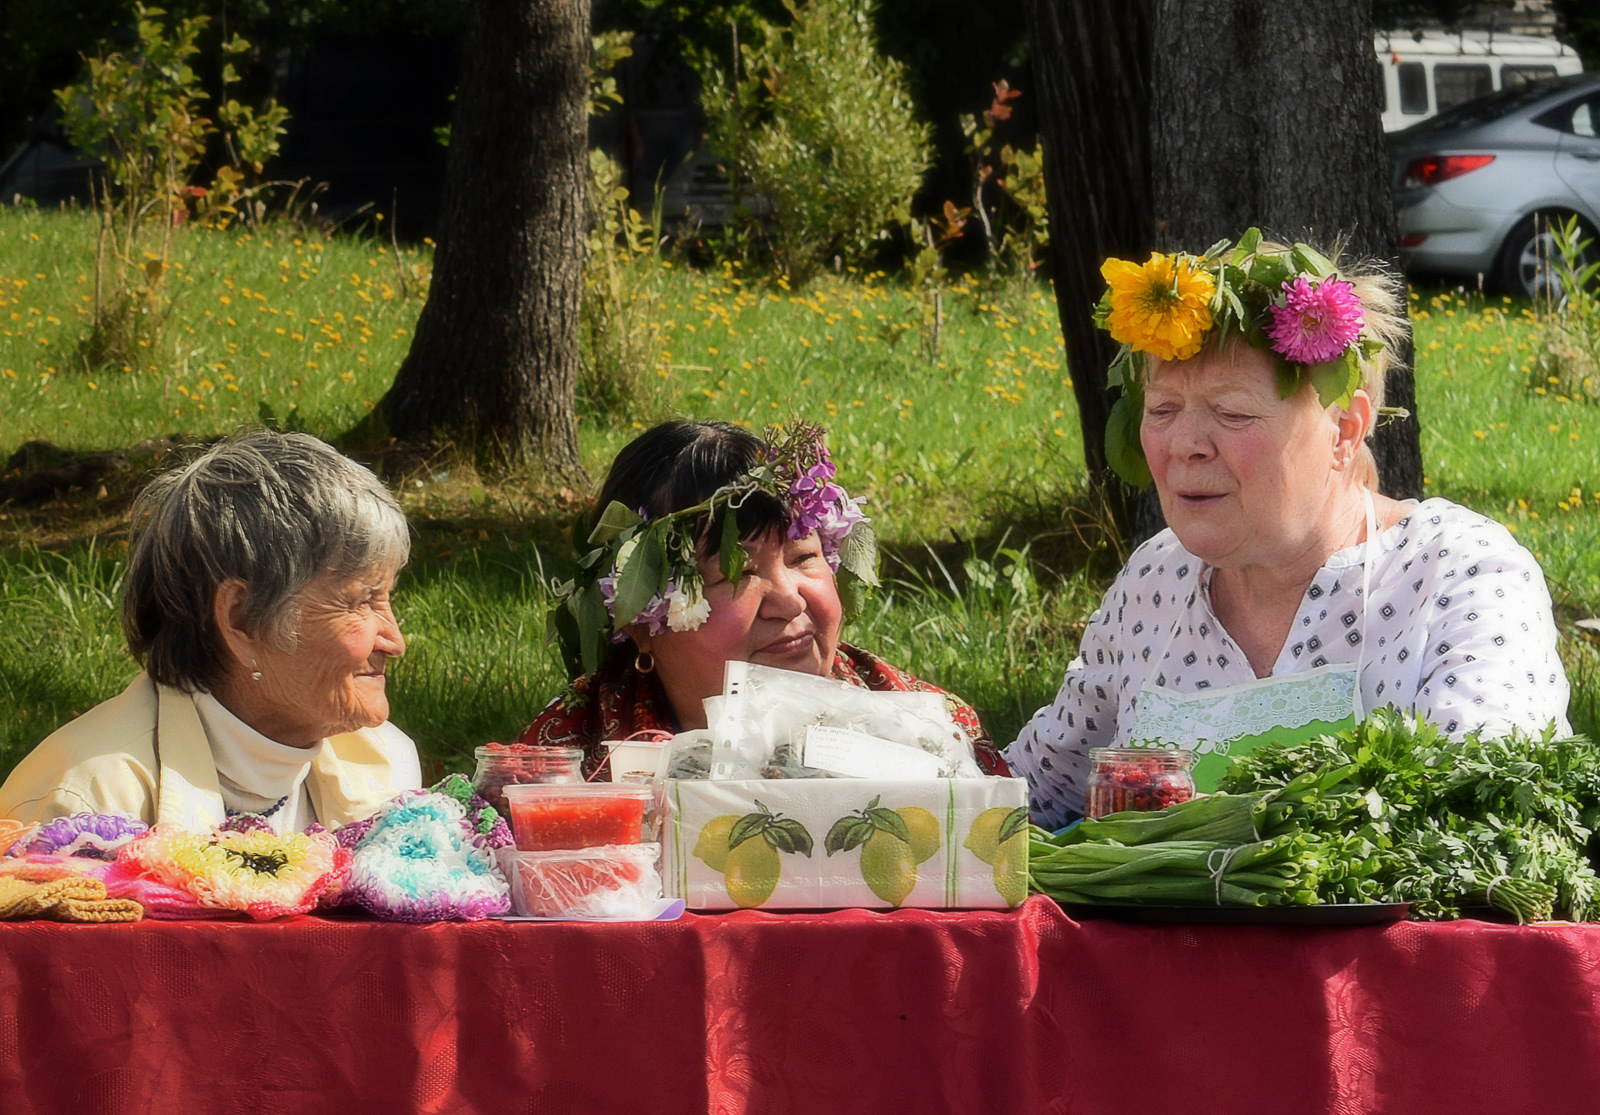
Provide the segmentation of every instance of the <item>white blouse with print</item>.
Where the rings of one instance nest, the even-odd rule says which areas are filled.
[[[1363,708],[1392,704],[1425,716],[1453,736],[1519,727],[1538,732],[1553,722],[1567,733],[1568,682],[1558,657],[1551,599],[1537,561],[1502,525],[1442,498],[1411,506],[1405,518],[1379,535],[1380,558],[1371,573],[1370,613],[1361,621],[1363,544],[1333,553],[1309,586],[1271,675],[1284,676],[1326,664],[1359,662]],[[1083,813],[1090,748],[1126,743],[1140,689],[1147,682],[1180,691],[1250,682],[1255,673],[1213,613],[1208,593],[1212,569],[1184,549],[1168,528],[1136,550],[1089,621],[1078,657],[1070,664],[1054,703],[1038,711],[1004,754],[1013,772],[1029,779],[1033,819],[1045,827],[1059,827]],[[1173,635],[1161,661],[1152,661]]]

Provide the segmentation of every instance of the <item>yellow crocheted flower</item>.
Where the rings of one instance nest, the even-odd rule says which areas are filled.
[[[1215,292],[1215,280],[1190,257],[1154,253],[1144,265],[1112,258],[1102,263],[1101,272],[1108,284],[1110,311],[1105,322],[1112,338],[1139,352],[1148,352],[1165,361],[1185,360],[1198,353],[1213,322],[1208,303]]]
[[[351,853],[338,846],[330,834],[220,831],[206,835],[164,823],[126,847],[120,858],[158,881],[188,891],[204,907],[241,911],[258,920],[308,911],[348,868]]]

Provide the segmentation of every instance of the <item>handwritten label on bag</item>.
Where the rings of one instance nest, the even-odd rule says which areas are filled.
[[[808,766],[847,776],[904,779],[938,778],[941,770],[940,757],[915,747],[892,742],[865,733],[839,728],[813,725],[806,728],[804,743],[804,763]]]

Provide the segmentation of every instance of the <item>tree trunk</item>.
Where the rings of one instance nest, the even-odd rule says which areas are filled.
[[[1092,323],[1092,312],[1105,287],[1098,268],[1107,255],[1143,259],[1155,243],[1149,111],[1154,0],[1024,0],[1037,92],[1049,210],[1051,262],[1068,366],[1078,407],[1090,483],[1107,497],[1114,516],[1125,524],[1127,490],[1108,470],[1103,445],[1111,400],[1107,395],[1106,370],[1119,347]]]
[[[1265,0],[1158,0],[1152,100],[1155,214],[1163,245],[1195,253],[1254,224],[1281,241],[1305,240],[1325,248],[1342,239],[1348,255],[1395,261],[1399,239],[1373,73],[1371,0],[1348,0],[1312,5]],[[1409,418],[1381,425],[1373,443],[1384,492],[1401,499],[1422,495],[1422,469],[1413,377],[1408,366],[1392,370],[1386,385],[1387,403],[1409,409]]]
[[[1103,490],[1115,519],[1137,542],[1161,527],[1159,506],[1151,494],[1135,499],[1105,470],[1104,435],[1109,405],[1104,372],[1117,347],[1090,320],[1104,286],[1098,267],[1108,254],[1142,261],[1158,242],[1194,252],[1256,224],[1275,236],[1326,241],[1344,235],[1349,253],[1394,261],[1399,245],[1372,69],[1370,0],[1337,0],[1318,6],[1248,0],[1024,0],[1037,82],[1045,160],[1057,301],[1092,483]],[[1389,375],[1386,401],[1410,411],[1410,418],[1381,425],[1373,443],[1384,492],[1400,498],[1422,495],[1422,472],[1413,378],[1404,366]]]
[[[588,78],[590,49],[590,0],[468,0],[462,48],[464,61],[454,114],[432,288],[407,357],[377,409],[375,426],[404,442],[428,444],[450,441],[472,445],[479,455],[510,463],[536,458],[559,476],[581,476],[573,401],[579,361],[578,328],[586,239]]]

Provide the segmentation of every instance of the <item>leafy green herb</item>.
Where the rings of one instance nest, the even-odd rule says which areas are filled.
[[[1237,904],[1409,902],[1418,918],[1454,918],[1470,907],[1490,906],[1525,922],[1561,916],[1580,921],[1600,917],[1600,882],[1589,860],[1588,846],[1600,812],[1600,751],[1586,739],[1514,731],[1499,738],[1450,740],[1434,724],[1385,708],[1351,729],[1290,745],[1268,745],[1235,761],[1217,793],[1154,812],[1118,814],[1082,823],[1057,836],[1032,830],[1031,879],[1034,889],[1066,901],[1144,901]]]

